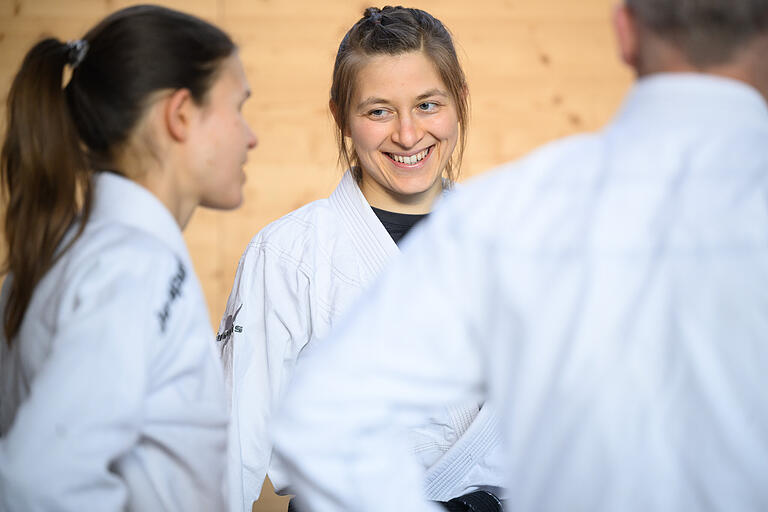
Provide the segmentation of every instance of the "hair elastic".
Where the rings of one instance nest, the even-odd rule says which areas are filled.
[[[67,49],[67,61],[73,70],[79,66],[84,59],[90,46],[86,40],[79,39],[77,40],[73,40],[66,43]]]
[[[369,11],[369,18],[374,24],[379,25],[381,24],[382,14],[382,12],[378,9],[374,10]]]

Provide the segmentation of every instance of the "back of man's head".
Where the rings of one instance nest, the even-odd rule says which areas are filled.
[[[751,41],[756,36],[768,34],[768,0],[625,0],[626,5],[640,23],[663,39],[673,44],[680,49],[692,65],[702,68],[719,65],[728,62],[739,49]]]

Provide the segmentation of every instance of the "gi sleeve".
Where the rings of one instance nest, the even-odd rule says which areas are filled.
[[[240,260],[232,289],[217,337],[223,360],[231,399],[230,447],[228,457],[229,487],[231,511],[250,512],[254,500],[258,499],[272,457],[272,444],[267,431],[273,409],[282,396],[285,383],[291,376],[299,354],[310,338],[311,332],[309,287],[309,278],[300,266],[281,251],[257,235],[247,248]]]
[[[142,403],[147,390],[147,345],[152,333],[157,334],[157,319],[147,311],[152,280],[143,275],[137,280],[136,273],[103,266],[85,271],[86,277],[75,284],[71,295],[67,292],[60,308],[50,353],[31,382],[29,395],[18,409],[13,423],[5,438],[0,441],[0,502],[3,510],[45,511],[54,510],[123,510],[127,503],[126,489],[120,478],[110,471],[111,464],[137,442],[142,419]]]
[[[482,332],[492,311],[487,288],[494,278],[488,274],[487,253],[464,234],[455,230],[452,218],[436,213],[405,242],[402,256],[382,276],[319,351],[311,351],[296,372],[282,409],[273,426],[276,455],[289,468],[300,504],[310,511],[434,511],[435,506],[426,502],[422,486],[422,471],[408,447],[405,429],[421,423],[437,406],[485,398],[486,348],[482,345],[490,333]]]

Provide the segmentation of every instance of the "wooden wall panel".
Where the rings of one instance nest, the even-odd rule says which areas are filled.
[[[236,39],[254,94],[244,110],[259,139],[259,145],[249,156],[244,206],[233,212],[197,211],[185,235],[208,300],[212,325],[216,328],[227,298],[239,257],[247,241],[267,223],[309,201],[329,194],[343,172],[337,167],[331,117],[326,106],[334,55],[343,34],[370,3],[355,0],[327,0],[323,3],[307,0],[167,0],[160,3],[196,14],[222,26]],[[463,171],[465,179],[517,157],[554,138],[598,128],[611,117],[631,81],[631,74],[618,63],[609,24],[611,7],[618,0],[475,0],[424,0],[413,5],[427,10],[442,20],[453,32],[469,82],[472,116]],[[43,34],[53,34],[64,40],[80,37],[96,20],[130,2],[113,0],[0,0],[0,93],[3,98],[26,50]],[[254,509],[263,511],[284,510],[285,500],[268,500]]]

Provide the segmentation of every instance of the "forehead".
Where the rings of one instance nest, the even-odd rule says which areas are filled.
[[[359,71],[355,81],[355,103],[370,97],[395,100],[399,98],[414,98],[433,88],[448,91],[432,61],[422,52],[418,51],[394,55],[376,55],[368,58]]]
[[[243,92],[249,88],[248,83],[242,63],[238,55],[236,53],[222,60],[220,65],[216,79],[212,86],[211,91],[213,94],[231,92]]]

